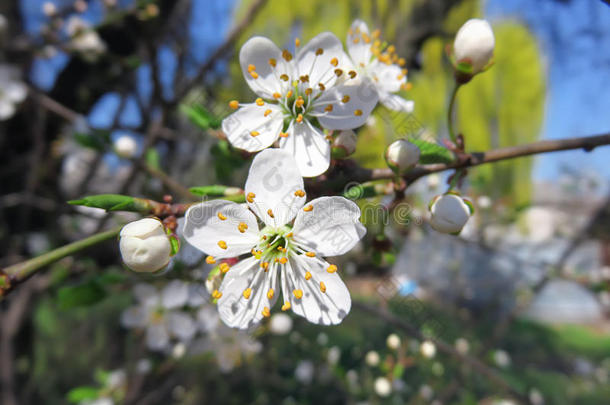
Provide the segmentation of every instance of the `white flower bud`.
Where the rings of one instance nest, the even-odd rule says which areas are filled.
[[[458,353],[463,354],[461,355],[466,355],[470,349],[469,341],[464,338],[458,338],[455,342],[455,347]]]
[[[493,55],[495,43],[494,35],[490,25],[486,20],[480,19],[470,19],[460,28],[456,35],[453,47],[456,60],[457,63],[469,63],[472,67],[471,74],[476,74],[485,68],[488,64]]]
[[[284,335],[288,333],[292,328],[293,323],[292,318],[288,315],[284,313],[277,313],[272,316],[270,320],[270,330],[272,334],[277,335]]]
[[[379,354],[375,351],[369,351],[365,356],[365,362],[368,366],[373,367],[377,366],[380,362],[380,358]]]
[[[473,211],[470,203],[462,199],[459,195],[451,194],[445,194],[440,196],[436,196],[430,203],[429,208],[431,214],[430,225],[439,232],[453,234],[458,234],[467,222]]]
[[[389,334],[386,341],[387,346],[391,349],[396,350],[400,347],[401,343],[400,337],[396,334]]]
[[[357,138],[353,130],[342,130],[339,134],[334,140],[332,145],[333,153],[333,157],[338,158],[343,158],[351,155],[356,151]]]
[[[387,164],[392,170],[398,174],[402,174],[415,166],[419,160],[420,156],[420,150],[416,145],[404,139],[400,139],[390,144],[386,150],[385,157]]]
[[[137,152],[137,144],[134,138],[127,135],[123,135],[119,137],[114,141],[114,151],[119,157],[127,159],[135,156]]]
[[[381,397],[386,397],[390,395],[392,390],[392,386],[390,382],[387,378],[383,377],[378,377],[374,382],[374,389],[377,395]]]
[[[435,356],[436,352],[436,348],[433,342],[429,341],[424,341],[420,346],[420,353],[426,358],[432,358]]]
[[[50,17],[54,16],[57,12],[57,8],[54,3],[48,1],[42,4],[42,10],[45,15],[45,16]]]
[[[119,245],[122,258],[127,267],[137,272],[154,272],[159,270],[164,267],[169,263],[171,255],[171,246],[169,238],[165,232],[162,224],[159,220],[151,218],[146,218],[132,222],[124,226],[120,233],[120,241]]]

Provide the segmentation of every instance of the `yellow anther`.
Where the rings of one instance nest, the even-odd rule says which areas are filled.
[[[282,311],[285,311],[291,308],[291,306],[290,302],[286,301],[282,307],[281,308]]]
[[[324,84],[322,83],[318,83],[318,85],[321,91],[324,91],[326,89]]]
[[[405,83],[401,84],[401,88],[402,90],[409,91],[413,88],[413,84],[409,82],[410,83]]]
[[[296,196],[299,197],[303,197],[305,196],[305,192],[302,190],[300,189],[294,192],[295,197]]]
[[[333,110],[333,105],[329,104],[325,107],[324,111],[325,110],[327,112],[332,112]]]
[[[399,66],[404,66],[406,64],[406,60],[403,58],[399,58],[398,61]]]
[[[214,290],[212,294],[212,296],[214,299],[218,299],[222,297],[222,293],[217,290]]]
[[[305,274],[305,278],[306,280],[310,280],[312,277],[312,275],[308,270]]]
[[[288,81],[289,80],[289,76],[286,74],[282,74],[281,76],[280,74],[280,79],[284,81]]]
[[[362,35],[362,37],[365,43],[370,43],[371,39],[369,35],[363,32]]]
[[[337,270],[337,266],[333,264],[332,264],[327,268],[327,272],[330,273],[335,273]]]
[[[282,264],[286,264],[288,260],[286,257],[283,257],[279,259],[279,262]]]
[[[323,54],[324,50],[322,48],[318,48],[315,53],[317,56],[318,54],[318,56]]]
[[[230,108],[235,109],[237,109],[239,106],[239,102],[237,100],[233,100],[229,102],[229,104]]]
[[[256,137],[257,136],[261,134],[257,131],[251,131],[250,134],[252,137]]]
[[[255,101],[255,103],[259,106],[263,106],[265,103],[263,99],[261,98],[257,98]]]
[[[225,220],[227,219],[226,216],[224,216],[220,211],[217,215],[219,219],[224,221]]]
[[[313,209],[313,205],[310,204],[306,206],[303,209],[303,211],[307,212],[311,212]]]
[[[372,37],[375,38],[379,38],[380,34],[380,30],[378,29],[377,29],[372,32]]]
[[[402,74],[407,75],[408,71],[408,69],[404,68],[406,69],[403,69],[401,70]]]
[[[403,74],[399,74],[397,77],[397,80],[402,80],[405,76]]]
[[[299,38],[296,38],[295,41],[295,46],[298,47],[299,47],[301,42]]]
[[[320,284],[320,289],[322,293],[325,293],[326,292],[326,288],[325,283],[321,281]]]
[[[328,142],[332,142],[334,140],[332,136],[330,135],[326,135],[325,138]]]
[[[313,89],[309,87],[310,88],[305,89],[305,92],[304,93],[309,96],[310,95],[312,94],[313,90]]]
[[[315,257],[315,253],[313,252],[306,252],[305,254],[306,256],[311,258]]]
[[[272,218],[274,218],[274,215],[272,209],[268,209],[267,214]]]
[[[274,92],[273,95],[274,98],[277,99],[281,98],[281,94],[277,92]]]
[[[285,247],[281,246],[279,246],[278,245],[277,250],[281,252],[286,252],[286,251]]]
[[[246,223],[242,222],[240,222],[237,227],[240,233],[244,233],[248,228],[248,225]]]
[[[259,76],[257,72],[255,71],[251,71],[250,74],[253,79],[257,79]]]
[[[335,69],[334,72],[337,77],[339,77],[342,75],[343,71],[340,69]]]
[[[299,80],[304,83],[309,81],[309,75],[304,75],[300,76]]]
[[[363,114],[362,110],[358,109],[357,108],[354,112],[354,115],[357,116],[362,116]]]
[[[230,267],[226,262],[220,265],[219,268],[223,274],[227,273],[229,271]]]
[[[227,248],[227,243],[223,240],[221,240],[217,243],[219,247],[226,250]]]
[[[354,71],[352,70],[348,72],[349,75],[351,79],[354,79],[357,75],[358,74]]]
[[[286,238],[290,238],[293,237],[293,232],[291,232],[285,235]]]
[[[303,120],[303,116],[302,114],[298,114],[298,117],[297,115],[296,121],[297,123],[301,123]]]
[[[269,264],[268,262],[261,262],[260,265],[260,267],[264,269],[266,271],[268,270]]]
[[[207,256],[206,259],[206,263],[211,264],[215,264],[216,262],[215,258],[212,256]]]
[[[266,117],[269,116],[272,112],[272,110],[271,109],[267,109],[264,113],[265,118]]]
[[[260,260],[260,259],[262,256],[262,251],[259,250],[259,251],[254,250],[253,255],[255,258]]]
[[[270,317],[270,309],[268,307],[264,307],[262,311],[261,310],[261,314],[265,317]]]
[[[395,52],[395,47],[394,45],[390,45],[390,47],[389,45],[386,51],[391,54]]]
[[[293,93],[293,92],[294,91],[290,90],[286,93],[286,98],[288,98],[288,99],[292,97]]]
[[[295,104],[297,108],[301,108],[304,104],[305,101],[304,100],[300,95],[295,102]]]
[[[270,58],[268,62],[272,67],[276,67],[277,63],[276,59],[274,58]]]
[[[256,70],[256,69],[255,65],[251,64],[249,64],[247,69],[250,73]]]
[[[252,192],[248,192],[246,198],[247,202],[252,203],[254,202],[254,198],[256,197],[255,193]]]
[[[294,291],[293,289],[293,295],[294,295],[296,299],[301,299],[303,295],[303,291],[299,289],[295,289]]]
[[[289,135],[288,133],[284,132],[280,132],[279,137],[283,138],[287,138]]]
[[[358,44],[360,42],[360,38],[359,37],[355,37],[353,40],[353,41],[354,44]]]
[[[272,299],[274,295],[274,291],[273,289],[269,289],[269,291],[267,293],[267,297],[270,301]]]
[[[342,99],[342,102],[345,103],[349,102],[350,100],[350,96],[348,95],[344,95]]]
[[[250,288],[248,288],[243,291],[243,296],[245,299],[249,299],[251,295],[252,291],[252,289]]]
[[[287,50],[283,50],[282,55],[283,58],[287,61],[288,61],[292,60],[292,54]]]
[[[338,59],[335,57],[331,59],[330,64],[335,67],[338,65]]]

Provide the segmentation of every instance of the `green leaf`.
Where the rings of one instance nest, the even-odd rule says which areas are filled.
[[[419,163],[422,164],[445,163],[448,164],[454,162],[454,157],[452,152],[438,144],[433,142],[429,142],[421,139],[413,138],[409,138],[408,140],[417,146],[420,150],[420,158]]]
[[[98,388],[87,386],[80,386],[82,387],[77,387],[73,389],[68,392],[67,397],[68,401],[72,403],[78,403],[87,400],[92,400],[98,398],[100,389]]]
[[[404,367],[402,364],[398,363],[397,363],[393,370],[393,375],[395,379],[400,379],[402,376],[404,372]]]
[[[221,120],[206,109],[202,105],[196,104],[188,106],[184,104],[180,106],[181,111],[189,118],[191,122],[203,130],[212,129],[218,129],[221,125]]]
[[[103,194],[99,195],[88,196],[81,199],[68,201],[69,204],[74,205],[79,205],[97,208],[101,208],[107,211],[120,211],[118,210],[139,212],[142,210],[142,206],[136,198],[129,196],[114,194]]]
[[[180,247],[180,243],[178,238],[174,235],[170,235],[169,238],[171,249],[170,256],[173,256],[178,253]]]
[[[158,151],[154,148],[150,148],[146,151],[145,160],[146,158],[146,163],[148,166],[158,170],[160,169],[160,157]]]
[[[101,287],[99,283],[93,280],[94,281],[89,281],[79,285],[64,287],[58,291],[58,305],[60,309],[64,310],[73,308],[90,306],[99,302],[106,297],[106,291]]]
[[[224,196],[225,191],[228,187],[221,185],[208,185],[210,186],[193,187],[188,190],[195,195],[204,196]]]

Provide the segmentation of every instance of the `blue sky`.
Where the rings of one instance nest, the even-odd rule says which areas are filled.
[[[565,2],[554,0],[488,0],[486,7],[486,16],[495,21],[507,18],[517,19],[526,24],[537,37],[547,65],[548,87],[545,118],[541,138],[555,139],[606,133],[610,131],[610,8],[599,0],[576,0]],[[587,153],[579,151],[570,151],[539,157],[536,162],[534,174],[536,179],[551,180],[556,177],[561,165],[596,172],[610,179],[610,146]]]

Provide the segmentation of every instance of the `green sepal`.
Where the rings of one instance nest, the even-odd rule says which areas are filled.
[[[461,60],[463,61],[458,62],[455,67],[458,72],[465,75],[472,75],[473,73],[473,64],[466,60]]]
[[[346,149],[342,147],[332,147],[331,152],[331,157],[334,159],[343,159],[347,157],[348,155]]]
[[[74,205],[79,205],[96,208],[100,208],[109,211],[129,211],[134,212],[147,213],[150,211],[150,207],[146,201],[147,200],[139,199],[134,197],[116,194],[101,194],[99,195],[87,196],[81,199],[68,201],[69,204]]]
[[[228,187],[223,185],[210,185],[208,186],[192,187],[188,190],[193,194],[201,196],[224,196],[225,192]]]
[[[420,151],[420,155],[419,164],[428,164],[443,163],[448,164],[453,163],[455,159],[453,153],[444,147],[434,142],[424,141],[426,140],[410,137],[408,141],[416,145]]]
[[[468,206],[470,213],[470,215],[473,215],[475,213],[475,209],[473,203],[470,201],[466,199],[462,199],[464,203]]]
[[[180,248],[180,242],[176,235],[173,234],[171,230],[167,229],[166,230],[167,235],[168,233],[168,237],[171,247],[170,256],[173,256],[177,254]]]

